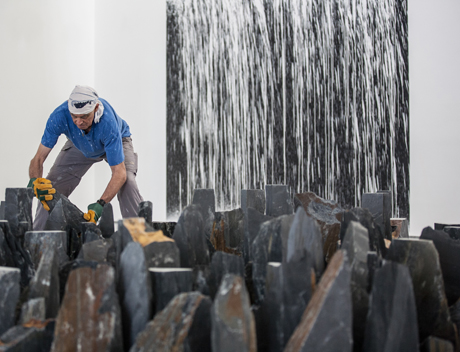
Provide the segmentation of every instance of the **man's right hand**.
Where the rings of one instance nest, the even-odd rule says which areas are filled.
[[[53,195],[57,191],[54,189],[50,180],[43,178],[31,178],[27,187],[33,188],[35,196],[40,200],[45,210],[50,211],[50,207],[48,206],[47,201],[53,200]]]

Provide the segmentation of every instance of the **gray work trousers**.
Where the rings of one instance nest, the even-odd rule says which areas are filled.
[[[98,158],[86,158],[74,145],[70,140],[68,140],[57,157],[47,177],[52,183],[53,187],[60,193],[68,197],[80,182],[83,176],[93,164],[103,160],[107,161],[105,155]],[[137,155],[134,151],[131,137],[122,138],[127,178],[125,184],[122,186],[117,195],[120,206],[121,213],[123,218],[132,217],[137,217],[139,207],[139,203],[143,201],[138,188],[136,180],[137,169],[138,167]],[[39,201],[33,227],[35,231],[43,230],[49,215]]]

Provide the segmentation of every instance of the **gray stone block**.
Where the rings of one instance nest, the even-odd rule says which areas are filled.
[[[289,191],[288,186],[284,185],[265,185],[266,201],[266,215],[274,217],[293,214],[294,210],[293,205]]]
[[[265,191],[261,189],[254,190],[244,189],[241,192],[241,208],[245,213],[248,208],[252,208],[256,210],[261,214],[265,214],[265,208],[266,204],[265,195]]]
[[[28,231],[25,235],[24,244],[25,248],[29,251],[34,267],[37,268],[43,253],[49,248],[53,249],[57,254],[59,266],[69,260],[67,253],[68,249],[67,242],[67,235],[65,231]]]
[[[15,311],[17,303],[19,299],[20,291],[20,270],[16,268],[0,267],[0,335],[2,334],[15,325]]]

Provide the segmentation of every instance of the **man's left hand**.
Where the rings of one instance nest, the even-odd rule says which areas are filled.
[[[84,214],[83,215],[84,219],[90,222],[97,223],[97,222],[101,215],[103,210],[103,206],[97,202],[95,203],[93,203],[88,206],[88,212]]]

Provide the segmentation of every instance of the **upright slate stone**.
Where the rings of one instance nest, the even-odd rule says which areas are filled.
[[[139,203],[138,217],[143,217],[145,220],[147,224],[152,224],[153,208],[153,203],[150,201],[143,201]]]
[[[162,267],[169,268],[176,268],[180,267],[180,252],[178,247],[175,242],[168,242],[153,242],[149,244],[143,248],[146,260],[147,266],[149,268],[153,267],[158,268]]]
[[[173,237],[180,251],[181,267],[188,267],[192,268],[196,265],[208,265],[210,260],[204,227],[201,208],[199,205],[189,205],[184,209],[179,218],[175,229]]]
[[[153,222],[152,225],[155,230],[162,230],[165,236],[172,238],[177,222]]]
[[[193,205],[199,205],[202,216],[203,221],[203,225],[206,236],[209,239],[211,235],[212,227],[214,221],[215,207],[215,196],[214,189],[195,189],[193,193],[192,202]]]
[[[0,220],[6,220],[5,217],[5,201],[0,201]]]
[[[392,232],[392,239],[397,238],[408,238],[409,236],[409,229],[408,220],[405,218],[393,218],[389,220],[391,221],[390,222],[392,229],[395,228]]]
[[[352,311],[350,285],[351,272],[344,253],[339,249],[331,259],[306,309],[303,314],[301,321],[295,330],[284,350],[285,352],[300,351],[352,351],[353,342],[352,335]]]
[[[110,238],[113,234],[115,231],[113,208],[111,203],[106,203],[103,208],[102,215],[101,213],[101,218],[99,219],[98,226],[100,230],[103,237],[106,238]]]
[[[79,254],[78,259],[81,259],[85,261],[94,261],[102,263],[104,262],[108,262],[114,267],[116,267],[116,249],[114,244],[111,238],[107,239],[101,239],[93,241],[83,244]]]
[[[16,352],[20,351],[35,352],[45,352],[49,351],[53,340],[53,334],[55,327],[54,319],[42,322],[31,322],[25,325],[16,325],[0,336],[0,352]]]
[[[63,301],[56,320],[56,327],[54,333],[54,338],[51,349],[52,352],[65,351],[123,351],[120,311],[117,295],[115,289],[115,270],[106,264],[100,264],[94,269],[85,267],[73,270],[69,276]]]
[[[32,188],[6,188],[5,193],[5,203],[4,218],[9,222],[11,230],[14,235],[17,235],[19,231],[19,222],[28,222],[28,230],[32,230],[32,203],[34,195]]]
[[[382,267],[376,271],[373,283],[369,311],[365,328],[365,335],[363,347],[362,351],[375,352],[392,351],[396,352],[419,351],[419,343],[417,319],[417,315],[414,294],[411,277],[407,267],[398,263],[389,261],[384,261]]]
[[[152,316],[152,294],[150,277],[147,269],[144,252],[141,245],[135,242],[131,242],[126,246],[121,254],[120,261],[120,300],[122,309],[123,325],[125,348],[129,348],[134,344],[137,334],[143,330]]]
[[[192,269],[188,268],[149,268],[149,271],[152,285],[153,301],[153,315],[154,315],[164,309],[175,296],[181,293],[192,291]]]
[[[87,243],[103,239],[101,231],[94,222],[82,222],[80,223],[81,229],[82,243]]]
[[[311,217],[307,215],[303,207],[298,207],[288,235],[287,242],[284,246],[286,250],[283,254],[283,261],[290,262],[301,257],[306,253],[311,259],[315,272],[316,278],[319,280],[324,270],[325,264],[322,242],[322,236],[317,221]]]
[[[34,320],[45,321],[46,319],[46,305],[44,296],[38,298],[34,298],[24,302],[21,308],[20,324],[27,324],[30,320]]]
[[[391,231],[391,227],[390,220],[392,216],[391,201],[391,194],[388,192],[379,192],[377,193],[364,193],[362,196],[362,208],[369,210],[373,217],[376,225],[379,226],[383,234],[384,238],[390,241],[392,240]]]
[[[7,331],[10,328],[15,325],[15,309],[20,296],[20,270],[16,268],[0,267],[0,335]]]
[[[266,199],[265,198],[265,191],[260,189],[252,190],[247,189],[243,189],[241,192],[241,209],[245,214],[248,208],[252,208],[256,210],[260,213],[265,214]]]
[[[28,299],[44,298],[45,302],[46,318],[55,318],[58,314],[60,303],[59,272],[59,268],[57,255],[52,248],[48,248],[41,257],[39,266],[34,277],[30,282],[29,289]]]
[[[93,261],[86,261],[78,258],[67,262],[63,264],[59,267],[59,278],[60,296],[60,300],[62,303],[65,292],[67,283],[70,273],[74,270],[81,268],[87,268],[96,269],[100,263]]]
[[[446,226],[442,228],[443,231],[447,233],[450,237],[451,238],[455,240],[459,240],[460,238],[460,226]]]
[[[190,292],[177,295],[167,306],[167,307],[157,314],[153,320],[149,322],[144,331],[139,334],[130,352],[182,351],[199,352],[211,352],[211,346],[210,335],[211,327],[210,316],[211,302],[209,298],[197,292]]]
[[[65,230],[66,225],[68,225],[73,229],[78,232],[80,231],[80,224],[85,221],[83,217],[83,212],[77,207],[66,197],[58,192],[53,195],[53,200],[46,202],[50,208],[50,216],[45,224],[45,230]]]
[[[288,186],[284,185],[265,185],[266,203],[266,215],[274,217],[293,214],[293,206],[288,188]]]
[[[211,320],[212,324],[211,337],[212,350],[221,352],[234,351],[249,351],[253,352],[257,351],[257,346],[254,316],[251,310],[249,297],[243,279],[239,276],[228,274],[222,280],[222,281],[212,306],[211,313]]]
[[[65,231],[28,231],[25,235],[24,245],[30,254],[32,262],[34,263],[34,267],[37,268],[43,253],[49,248],[55,251],[57,255],[59,266],[69,260],[67,253],[67,235]]]
[[[358,222],[351,221],[348,226],[342,246],[342,250],[346,251],[348,260],[351,265],[351,285],[353,312],[353,338],[355,351],[361,351],[362,344],[364,339],[364,330],[366,326],[366,318],[368,311],[369,305],[368,284],[369,286],[368,267],[369,238],[367,229]]]
[[[294,198],[294,204],[296,209],[302,206],[307,215],[315,219],[321,232],[324,256],[327,263],[338,248],[340,229],[340,224],[342,217],[343,210],[336,202],[324,199],[311,192],[302,193],[296,194]]]
[[[419,340],[422,341],[430,335],[446,339],[455,342],[456,338],[453,324],[450,318],[439,259],[439,255],[432,241],[413,239],[394,239],[389,250],[386,259],[408,266],[414,290],[417,313],[419,332]]]
[[[225,242],[226,246],[236,249],[241,249],[243,245],[244,233],[244,214],[242,209],[240,208],[228,211],[215,213],[214,228],[218,222],[223,224]]]
[[[244,277],[245,271],[244,262],[242,257],[218,251],[214,255],[211,262],[210,267],[209,287],[210,293],[211,298],[214,299],[221,282],[222,278],[227,274],[234,274],[239,276]]]
[[[303,260],[286,263],[269,263],[267,267],[266,294],[265,299],[258,312],[259,316],[257,322],[258,350],[272,352],[283,351],[291,336],[297,326],[300,322],[303,314],[312,295],[312,276],[314,273],[310,262],[304,258]]]
[[[244,232],[243,257],[246,263],[252,261],[252,244],[259,232],[261,224],[269,220],[273,219],[273,217],[265,215],[256,210],[252,208],[248,208],[244,215]]]

